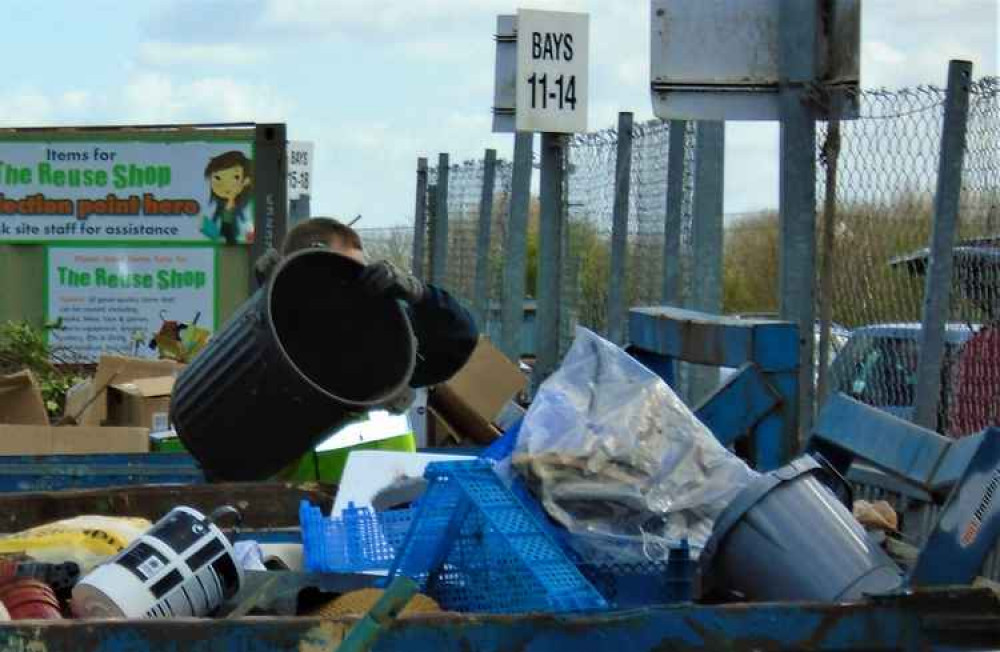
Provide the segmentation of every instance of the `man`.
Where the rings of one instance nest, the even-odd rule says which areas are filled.
[[[284,256],[309,248],[324,248],[367,265],[358,282],[369,292],[405,301],[417,341],[417,363],[409,386],[416,388],[439,384],[448,380],[467,362],[478,340],[478,331],[472,316],[452,297],[444,290],[423,282],[387,261],[380,261],[368,264],[360,237],[354,229],[332,218],[317,217],[299,223],[287,234],[282,250]],[[259,283],[264,283],[280,261],[281,256],[272,250],[258,260],[255,269]],[[394,411],[405,409],[405,405],[394,403]]]

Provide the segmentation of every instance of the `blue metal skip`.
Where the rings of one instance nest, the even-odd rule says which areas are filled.
[[[43,456],[0,456],[0,492],[51,491],[74,489],[86,489],[145,484],[199,484],[204,482],[204,475],[193,458],[188,453],[138,453],[124,454],[47,455]]]
[[[377,651],[404,650],[446,652],[475,652],[525,650],[543,652],[626,650],[637,652],[707,650],[870,650],[990,649],[1000,638],[1000,600],[989,590],[964,589],[899,596],[859,604],[745,604],[711,607],[665,607],[592,615],[558,616],[480,616],[447,614],[404,618],[392,623],[373,648]],[[334,650],[352,623],[308,618],[259,618],[224,620],[169,620],[31,623],[0,624],[0,649],[57,652],[211,652],[278,652]]]

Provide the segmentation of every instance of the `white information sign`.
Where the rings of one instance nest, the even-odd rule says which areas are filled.
[[[587,131],[588,86],[589,15],[581,13],[539,11],[522,9],[518,11],[517,36],[516,127],[519,131],[574,133]]]
[[[311,184],[313,169],[314,143],[305,141],[289,141],[287,148],[288,162],[287,166],[288,174],[288,189],[287,194],[289,200],[297,199],[304,195],[311,195]]]
[[[216,252],[215,247],[133,248],[70,246],[53,246],[48,249],[46,319],[51,322],[61,320],[61,328],[50,330],[50,342],[55,346],[66,347],[84,359],[96,360],[102,352],[156,357],[157,352],[150,344],[165,322],[191,325],[210,330],[215,328],[216,310],[215,274]]]
[[[105,140],[99,134],[88,140],[53,134],[50,139],[40,140],[17,135],[0,137],[0,241],[28,242],[140,240],[168,242],[247,244],[255,240],[253,143],[249,140],[181,140],[182,135],[153,140]]]

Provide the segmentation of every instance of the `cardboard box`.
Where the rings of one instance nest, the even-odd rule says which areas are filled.
[[[488,445],[501,434],[494,424],[505,407],[526,386],[527,380],[517,366],[492,345],[487,338],[481,337],[467,364],[449,381],[435,388],[429,400],[430,411],[436,419],[445,422],[446,426],[462,439]]]
[[[104,423],[108,415],[107,389],[112,384],[128,383],[139,379],[166,376],[177,376],[185,365],[172,361],[135,358],[120,356],[105,355],[100,358],[95,377],[76,386],[67,394],[66,411],[67,417],[79,425],[99,426]]]
[[[57,427],[37,425],[14,425],[0,424],[0,456],[17,455],[86,454],[121,453],[144,453],[149,451],[149,434],[146,428],[81,427],[69,426]]]
[[[108,392],[108,413],[107,426],[146,427],[152,432],[161,432],[169,429],[169,422],[168,418],[171,396],[175,380],[174,376],[161,376],[161,377],[137,379],[127,383],[117,383],[110,386]]]
[[[27,369],[17,373],[0,377],[0,424],[10,424],[49,425],[49,420],[47,410],[38,382],[33,373]]]

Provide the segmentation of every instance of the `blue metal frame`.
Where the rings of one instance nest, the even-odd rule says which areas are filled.
[[[134,454],[99,454],[20,456],[0,456],[0,492],[47,491],[102,488],[106,487],[145,484],[200,484],[204,482],[204,476],[193,457],[186,453],[138,453]]]
[[[589,615],[549,616],[541,615],[503,616],[442,614],[399,619],[389,625],[372,649],[376,651],[403,650],[446,652],[479,652],[509,650],[594,652],[609,650],[651,651],[736,650],[885,650],[994,649],[1000,630],[1000,600],[989,590],[962,589],[883,598],[860,604],[816,604],[800,603],[662,607]],[[352,621],[324,621],[317,618],[260,618],[252,619],[154,620],[85,622],[9,623],[0,624],[0,650],[42,649],[51,652],[75,652],[79,650],[167,652],[288,652],[306,650],[334,650],[344,639]]]
[[[798,326],[789,322],[732,318],[669,307],[633,308],[629,316],[630,352],[669,384],[674,385],[674,362],[680,361],[713,366],[737,367],[741,370],[696,407],[695,412],[724,444],[729,445],[749,437],[751,462],[760,470],[776,469],[791,460],[798,450],[797,416],[798,402]]]
[[[845,475],[854,460],[867,462],[933,495],[944,496],[962,476],[987,434],[982,433],[956,440],[938,434],[841,394],[835,394],[829,398],[820,414],[807,446],[808,450],[820,452]]]

